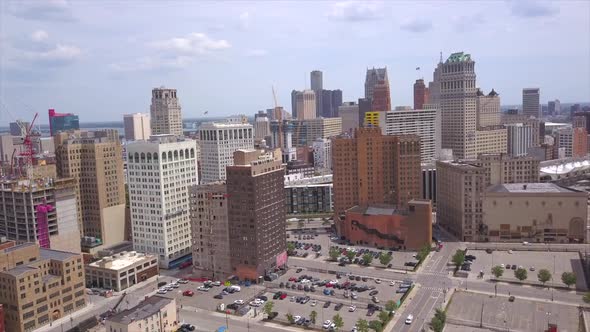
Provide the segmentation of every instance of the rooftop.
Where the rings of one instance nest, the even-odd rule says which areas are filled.
[[[353,207],[348,210],[349,211],[357,213],[361,213],[365,215],[393,215],[400,212],[391,205],[381,204],[376,204],[368,206],[357,206]]]
[[[452,53],[447,60],[446,63],[462,62],[466,62],[471,61],[471,55],[463,52],[458,52],[456,53]]]
[[[148,255],[141,253],[137,253],[134,251],[129,252],[122,252],[112,256],[108,256],[98,261],[88,264],[92,267],[107,268],[113,270],[118,270],[123,269],[136,263],[143,261],[143,260],[155,258],[156,257],[152,255]],[[105,263],[110,261],[111,265],[107,267],[105,266],[101,266],[101,263]]]
[[[173,299],[166,298],[158,296],[151,296],[143,301],[135,307],[130,309],[124,310],[108,318],[109,321],[115,322],[123,324],[130,324],[131,322],[145,319],[154,315],[167,305],[171,303]]]
[[[489,187],[486,191],[490,192],[503,193],[501,192],[510,193],[572,193],[578,191],[562,187],[561,187],[553,183],[513,183],[511,184],[500,184]]]
[[[40,255],[42,259],[65,260],[69,259],[73,257],[80,256],[80,254],[78,254],[70,252],[62,251],[50,249],[40,248]]]
[[[25,265],[20,265],[22,266],[17,266],[6,271],[3,272],[14,276],[18,276],[22,274],[30,271],[34,271],[39,270],[35,267],[33,267]]]

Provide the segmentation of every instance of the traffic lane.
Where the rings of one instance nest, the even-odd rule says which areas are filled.
[[[442,293],[438,291],[426,291],[427,295],[427,298],[423,306],[421,306],[416,314],[414,314],[414,321],[410,327],[409,332],[420,332],[423,328],[426,330],[428,329],[428,325],[433,317],[435,312],[435,308],[440,307],[442,303]]]
[[[337,263],[331,262],[321,262],[310,260],[300,259],[289,257],[288,263],[290,267],[295,267],[310,268],[319,271],[334,271],[344,273],[352,273],[356,275],[361,275],[372,277],[385,279],[400,280],[407,278],[415,279],[415,275],[411,274],[401,273],[387,269],[355,266],[353,265],[348,265],[344,267],[339,266]]]
[[[421,309],[426,306],[426,302],[428,301],[429,297],[430,291],[419,288],[415,294],[410,298],[405,300],[410,302],[405,308],[402,313],[396,313],[396,314],[401,314],[402,316],[398,318],[398,320],[394,326],[393,331],[408,331],[416,321],[415,319],[413,323],[409,325],[405,324],[406,319],[411,313],[415,317],[417,312]]]

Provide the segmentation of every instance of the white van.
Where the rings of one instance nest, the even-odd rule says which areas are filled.
[[[242,291],[241,290],[241,287],[236,285],[232,285],[231,288],[238,292]]]
[[[409,314],[406,319],[405,322],[405,324],[409,324],[408,325],[412,323],[413,319],[414,318],[412,314]]]

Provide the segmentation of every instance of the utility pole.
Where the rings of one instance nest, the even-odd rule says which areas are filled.
[[[497,297],[497,284],[496,282],[494,289],[495,287],[495,297]]]
[[[480,318],[480,328],[483,328],[483,320],[484,304],[484,300],[482,299],[481,313]]]

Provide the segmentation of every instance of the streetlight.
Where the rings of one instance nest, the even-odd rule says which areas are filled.
[[[225,313],[226,323],[226,327],[228,331],[229,329],[229,322],[228,318],[229,310],[226,310]]]
[[[549,330],[549,322],[551,314],[551,312],[546,312],[547,320],[547,327]]]

